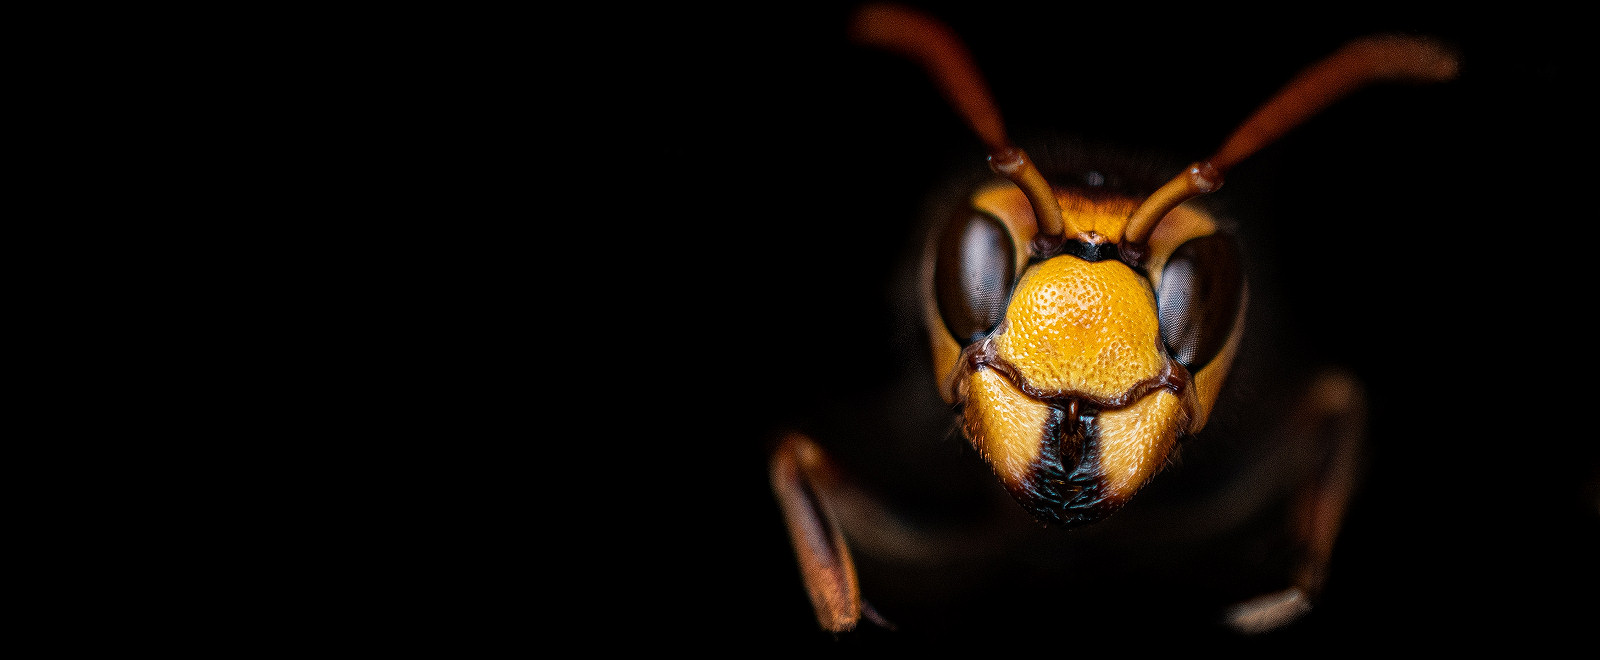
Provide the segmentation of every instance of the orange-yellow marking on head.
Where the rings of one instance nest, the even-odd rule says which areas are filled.
[[[1124,408],[1102,411],[1097,419],[1100,435],[1100,463],[1107,495],[1127,500],[1146,482],[1164,467],[1166,459],[1177,439],[1190,422],[1181,398],[1167,389],[1159,389]]]
[[[1132,199],[1112,197],[1089,199],[1067,189],[1057,189],[1056,196],[1063,215],[1070,217],[1070,225],[1092,232],[1109,241],[1120,240],[1129,215],[1137,208],[1138,202]],[[1017,240],[1020,247],[1025,247],[1037,232],[1034,210],[1021,190],[1007,182],[997,182],[981,189],[972,196],[973,208],[991,213],[1005,222]]]
[[[1014,367],[1024,384],[1045,392],[1077,393],[1110,399],[1123,395],[1140,382],[1157,377],[1166,367],[1166,357],[1160,343],[1153,293],[1146,282],[1120,261],[1087,262],[1072,256],[1058,256],[1036,266],[1021,278],[1006,313],[1003,329],[994,336],[996,355]]]
[[[965,430],[969,439],[991,465],[997,476],[1013,485],[1024,483],[1030,476],[1029,466],[1038,458],[1044,428],[1051,413],[1049,407],[1025,395],[1003,376],[992,369],[978,368],[966,382],[968,400],[978,403],[965,409]]]

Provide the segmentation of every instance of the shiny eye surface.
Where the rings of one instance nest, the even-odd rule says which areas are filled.
[[[1157,294],[1159,322],[1163,341],[1170,355],[1192,373],[1203,367],[1218,355],[1227,341],[1243,299],[1243,274],[1236,245],[1225,236],[1213,234],[1188,241],[1175,251],[1165,265]]]
[[[973,343],[993,330],[1002,318],[1015,274],[1015,248],[1003,223],[986,213],[970,212],[954,219],[940,236],[936,255],[934,285],[936,298],[942,319],[951,335],[963,346]]]

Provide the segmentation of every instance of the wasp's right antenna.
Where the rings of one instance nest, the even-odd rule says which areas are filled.
[[[852,36],[860,42],[889,50],[913,60],[926,70],[942,93],[985,145],[991,168],[1012,181],[1023,191],[1034,211],[1039,232],[1035,239],[1035,249],[1048,252],[1060,245],[1068,233],[1077,236],[1085,234],[1078,227],[1068,227],[1050,185],[1026,154],[1011,143],[991,94],[970,55],[957,36],[937,20],[911,9],[889,5],[870,5],[857,12],[852,27]]]
[[[1236,130],[1210,159],[1193,164],[1146,199],[1130,218],[1122,237],[1123,246],[1139,251],[1163,216],[1188,199],[1220,188],[1226,171],[1349,93],[1373,83],[1385,81],[1438,82],[1454,78],[1460,66],[1455,52],[1438,42],[1423,38],[1383,35],[1352,41],[1331,55],[1301,72]]]

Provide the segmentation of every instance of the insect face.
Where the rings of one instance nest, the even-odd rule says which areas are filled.
[[[1067,526],[1094,522],[1117,510],[1164,465],[1180,437],[1203,428],[1236,348],[1244,310],[1244,284],[1233,244],[1206,212],[1186,207],[1172,211],[1150,238],[1146,260],[1129,264],[1116,246],[1141,199],[1088,188],[1053,188],[1057,201],[1072,223],[1102,241],[1066,240],[1057,255],[1042,259],[1029,249],[1037,227],[1030,204],[1015,186],[1002,181],[980,188],[931,245],[923,272],[931,291],[928,329],[944,397],[963,409],[963,430],[1013,496],[1038,518]]]

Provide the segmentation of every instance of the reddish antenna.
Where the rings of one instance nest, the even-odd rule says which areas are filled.
[[[1085,234],[1080,228],[1068,226],[1050,185],[1025,153],[1011,143],[991,93],[968,51],[957,36],[941,22],[916,10],[890,5],[870,5],[857,12],[852,23],[852,37],[862,43],[882,48],[917,62],[928,74],[941,92],[984,144],[988,152],[990,168],[1014,182],[1023,192],[1034,210],[1039,233],[1036,238],[1059,244],[1068,231],[1076,236]]]
[[[1302,71],[1237,129],[1210,159],[1192,164],[1146,199],[1129,219],[1122,237],[1123,246],[1144,244],[1164,215],[1188,199],[1220,188],[1226,171],[1348,94],[1375,82],[1439,82],[1454,78],[1459,68],[1457,54],[1440,43],[1427,38],[1381,35],[1351,41],[1331,55]]]

